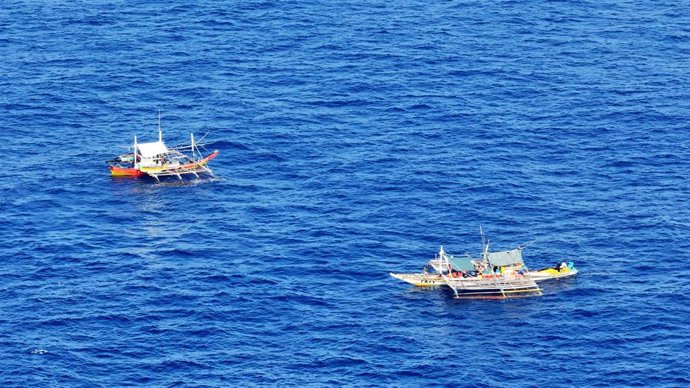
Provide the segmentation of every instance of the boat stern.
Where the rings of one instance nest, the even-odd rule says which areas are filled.
[[[134,168],[128,168],[115,165],[110,165],[109,167],[110,173],[112,177],[140,177],[144,175],[144,173],[138,169]]]

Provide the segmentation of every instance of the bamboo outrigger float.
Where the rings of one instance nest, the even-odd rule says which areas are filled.
[[[462,257],[455,257],[446,253],[442,246],[436,258],[430,260],[423,273],[407,274],[390,273],[391,276],[416,286],[427,287],[441,286],[450,288],[456,298],[481,299],[501,299],[543,295],[537,283],[539,281],[570,276],[574,276],[577,272],[572,263],[562,263],[553,268],[547,268],[537,271],[530,271],[522,259],[523,246],[508,251],[494,252],[489,252],[489,243],[484,240],[482,232],[483,248],[480,258],[476,259],[467,254]],[[433,268],[432,274],[428,271]]]
[[[162,132],[160,124],[160,112],[158,128],[159,138],[157,142],[139,143],[135,134],[132,148],[132,153],[121,155],[114,159],[106,162],[110,164],[109,168],[112,177],[140,177],[149,176],[160,182],[160,178],[172,176],[181,179],[185,176],[192,175],[197,178],[203,175],[213,176],[213,171],[206,165],[220,153],[217,149],[203,158],[199,147],[204,147],[194,140],[194,134],[190,135],[191,145],[168,148],[163,141]]]

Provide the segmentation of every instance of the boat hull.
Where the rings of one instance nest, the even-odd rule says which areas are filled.
[[[206,170],[201,169],[219,154],[218,149],[204,158],[192,163],[188,163],[174,166],[168,166],[164,165],[162,166],[144,167],[140,168],[142,172],[153,176],[160,175],[178,175],[199,173]]]
[[[140,177],[144,175],[144,173],[138,169],[134,168],[130,168],[122,167],[115,165],[110,165],[110,170],[111,176],[116,177]]]
[[[410,273],[406,274],[402,273],[390,273],[390,276],[408,283],[418,287],[429,287],[446,286],[447,284],[440,275],[436,275],[419,273]]]
[[[440,275],[436,274],[412,273],[390,273],[390,276],[418,287],[434,287],[447,286],[446,282]],[[538,282],[555,279],[571,277],[577,275],[578,271],[574,268],[566,271],[559,271],[550,268],[542,270],[529,272],[531,277],[535,282]],[[474,281],[470,279],[480,280],[480,278],[464,278],[465,282]]]
[[[134,168],[130,167],[122,167],[119,165],[110,165],[109,168],[112,177],[125,177],[136,178],[151,175],[149,176],[164,175],[178,175],[199,173],[202,167],[215,158],[219,153],[218,149],[204,158],[196,162],[172,167],[167,166]]]
[[[544,269],[530,272],[532,278],[536,281],[540,281],[556,279],[571,277],[577,275],[578,271],[575,268],[559,271],[553,268]]]

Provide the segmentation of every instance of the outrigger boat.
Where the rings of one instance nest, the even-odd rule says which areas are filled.
[[[462,257],[455,257],[446,253],[442,246],[438,255],[425,266],[423,273],[403,274],[390,272],[391,276],[413,285],[423,287],[443,286],[451,288],[456,298],[493,299],[542,295],[541,290],[536,282],[551,279],[572,276],[578,273],[572,262],[560,264],[552,268],[546,268],[536,271],[529,271],[522,258],[523,247],[519,247],[509,251],[489,252],[489,242],[483,242],[484,248],[480,258],[476,259],[467,254]]]
[[[139,143],[135,134],[131,153],[121,155],[112,160],[107,161],[112,177],[139,177],[150,176],[159,181],[161,177],[174,176],[180,179],[186,175],[192,175],[196,177],[203,175],[213,176],[213,171],[206,165],[220,153],[216,150],[204,157],[199,149],[201,145],[195,141],[193,133],[191,135],[191,145],[168,148],[163,141],[159,115],[159,138],[157,142]],[[191,155],[182,152],[187,150]]]
[[[426,265],[422,273],[390,273],[391,276],[400,280],[418,287],[430,287],[447,286],[440,274],[428,272],[428,268]],[[567,262],[562,262],[552,267],[548,267],[530,272],[533,280],[538,283],[543,281],[571,277],[577,275],[578,271],[571,260]]]

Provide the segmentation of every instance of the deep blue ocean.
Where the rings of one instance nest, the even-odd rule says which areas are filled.
[[[0,1],[0,258],[0,387],[446,386],[451,387],[686,387],[690,385],[690,5],[688,1],[312,1]],[[452,254],[480,252],[480,225],[497,250],[536,240],[523,254],[533,269],[572,259],[581,272],[575,279],[543,283],[543,297],[490,301],[455,300],[449,291],[416,289],[388,276],[388,272],[417,272],[442,246]],[[156,141],[159,109],[166,143],[177,144],[208,132],[207,148],[221,153],[211,164],[217,178],[182,182],[112,179],[104,161],[126,151],[136,133],[140,141]]]

